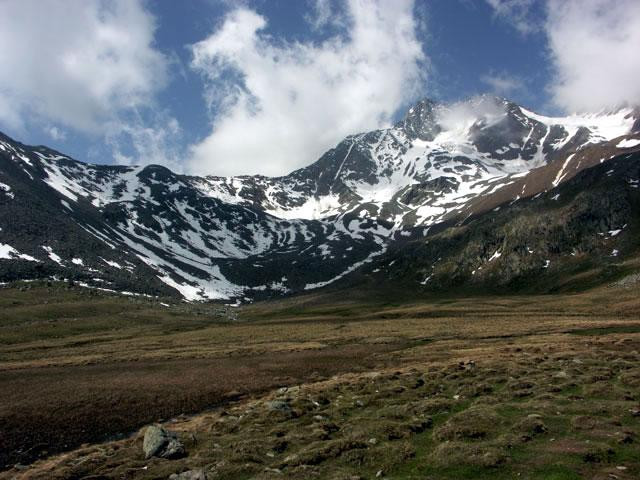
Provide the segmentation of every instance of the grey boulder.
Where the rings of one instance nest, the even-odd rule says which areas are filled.
[[[176,433],[167,430],[157,425],[151,425],[146,429],[143,441],[143,449],[146,459],[153,457],[167,458],[167,459],[183,457],[185,453],[184,445],[179,441]]]
[[[295,414],[291,408],[287,401],[277,399],[266,403],[269,411],[274,412],[279,415],[289,418],[294,418]]]

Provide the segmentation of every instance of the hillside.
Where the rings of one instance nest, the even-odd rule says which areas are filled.
[[[363,269],[364,282],[405,285],[417,292],[441,292],[446,291],[507,293],[511,292],[550,293],[561,291],[580,291],[625,277],[640,270],[640,153],[620,155],[579,173],[552,190],[499,205],[488,212],[473,214],[462,221],[439,225],[425,238],[398,243],[383,256]],[[543,174],[542,169],[534,174]]]

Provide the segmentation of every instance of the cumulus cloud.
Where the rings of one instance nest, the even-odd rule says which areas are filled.
[[[567,112],[592,111],[615,107],[624,104],[640,104],[640,56],[638,52],[640,44],[640,3],[636,0],[545,0],[545,14],[540,18],[533,13],[536,3],[532,0],[486,0],[497,16],[509,22],[522,33],[542,32],[546,36],[551,67],[554,74],[548,86],[551,97],[551,103]]]
[[[123,114],[146,108],[153,102],[154,94],[164,85],[167,78],[167,58],[154,47],[155,19],[145,8],[141,0],[100,0],[71,2],[60,0],[8,0],[0,3],[0,122],[17,130],[37,123],[54,140],[63,140],[65,133],[61,126],[100,136],[124,122]]]
[[[387,124],[398,107],[416,97],[424,79],[422,46],[416,37],[416,24],[413,13],[413,2],[409,0],[396,1],[350,0],[346,3],[347,27],[321,43],[276,41],[266,33],[267,19],[248,8],[239,8],[229,13],[219,27],[207,38],[193,46],[193,68],[201,73],[207,84],[206,99],[214,114],[211,134],[192,147],[188,169],[196,173],[223,174],[261,173],[266,174],[283,174],[314,161],[329,147],[349,134]],[[323,12],[318,21],[320,25],[327,22]],[[320,9],[327,6],[320,1]]]
[[[556,74],[550,88],[554,103],[568,111],[591,111],[627,103],[640,104],[640,3],[636,0],[549,0],[548,5],[548,15],[545,29],[548,36],[552,59]]]
[[[494,93],[507,97],[517,92],[524,90],[525,86],[524,82],[520,77],[504,72],[492,72],[481,76],[480,80],[491,88]]]

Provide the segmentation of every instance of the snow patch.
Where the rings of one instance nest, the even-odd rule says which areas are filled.
[[[100,257],[103,262],[110,266],[114,268],[121,269],[125,268],[124,267],[118,263],[114,261],[103,259],[105,258]]]
[[[501,257],[502,253],[497,250],[488,261],[490,262]]]
[[[566,174],[564,173],[566,168],[570,162],[571,160],[575,155],[575,153],[574,153],[570,155],[569,155],[566,159],[552,183],[554,188],[555,187],[559,186],[558,185],[562,180]]]
[[[372,261],[376,257],[384,253],[385,249],[371,254],[363,260],[355,263],[349,267],[341,273],[333,278],[329,280],[321,282],[313,283],[305,285],[304,290],[309,290],[323,287],[328,285],[342,278],[348,274],[354,271],[358,268]]]
[[[11,260],[20,259],[34,262],[38,262],[40,261],[31,256],[26,254],[21,253],[11,246],[7,244],[0,243],[0,259],[7,259]]]
[[[43,250],[47,252],[49,258],[56,263],[62,266],[63,265],[61,257],[54,253],[51,247],[47,246],[42,246]]]
[[[12,199],[16,198],[15,197],[14,193],[11,190],[10,186],[0,182],[0,191],[4,192],[5,195]]]
[[[631,148],[640,145],[640,139],[624,139],[619,142],[616,146],[618,148]]]

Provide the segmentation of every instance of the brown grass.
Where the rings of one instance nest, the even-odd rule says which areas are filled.
[[[256,395],[278,386],[311,382],[346,372],[362,372],[308,387],[332,399],[327,411],[346,422],[359,409],[372,414],[356,422],[361,438],[343,437],[334,445],[323,444],[336,433],[329,427],[311,430],[323,448],[298,438],[297,446],[338,473],[350,472],[349,461],[371,469],[379,467],[370,456],[372,434],[395,443],[385,446],[408,466],[416,455],[445,473],[454,466],[441,459],[446,451],[467,452],[477,468],[507,468],[512,442],[538,442],[539,430],[558,428],[553,419],[511,418],[498,406],[537,401],[527,413],[560,408],[554,404],[572,395],[608,398],[612,393],[609,382],[619,378],[620,388],[637,389],[640,376],[635,370],[615,370],[615,361],[636,358],[640,349],[640,300],[634,291],[603,289],[579,295],[437,300],[415,304],[367,303],[355,294],[344,300],[315,295],[243,307],[234,323],[215,315],[214,307],[177,305],[167,309],[151,302],[108,297],[91,304],[81,291],[62,291],[44,298],[41,291],[0,290],[0,387],[3,393],[0,409],[0,451],[7,466],[130,432],[149,422],[215,407],[244,395],[234,408],[243,413]],[[98,448],[121,451],[108,461],[93,447],[37,464],[24,473],[35,478],[70,478],[100,472],[108,478],[156,477],[196,463],[209,464],[219,455],[190,445],[190,458],[174,464],[152,462],[150,470],[135,470],[147,464],[140,460],[137,437]],[[244,434],[227,430],[231,444],[246,445],[246,454],[236,450],[222,471],[227,479],[265,473],[263,469],[242,467],[258,447],[245,443],[262,435],[260,426],[276,420],[258,416]],[[181,428],[199,435],[218,429],[220,410],[182,422]],[[310,401],[299,399],[292,405],[298,414],[292,423],[318,412]],[[587,424],[580,416],[594,416],[591,402],[584,412],[574,411],[565,426]],[[405,418],[407,411],[443,420],[423,434],[423,417]],[[334,411],[335,396],[346,390],[353,400]],[[599,354],[586,368],[570,360],[588,357]],[[294,478],[305,458],[291,464],[290,478]],[[385,468],[398,469],[399,465],[381,455]],[[394,370],[405,372],[409,381],[394,380]],[[481,373],[466,365],[470,358],[477,362]],[[42,302],[55,303],[53,318]],[[462,404],[452,396],[457,395],[470,410],[456,412]],[[577,392],[574,379],[589,383]],[[565,455],[560,451],[544,449],[545,455]],[[603,429],[599,423],[589,434],[597,436]],[[269,468],[283,468],[281,463],[268,461]],[[568,377],[554,377],[562,369]],[[367,448],[350,448],[363,442]],[[74,471],[76,462],[85,466]],[[465,444],[455,451],[456,442]]]

